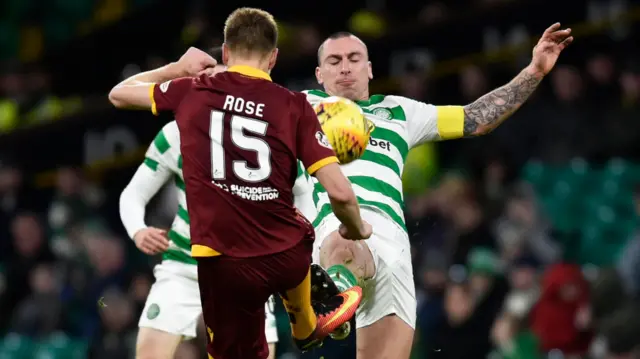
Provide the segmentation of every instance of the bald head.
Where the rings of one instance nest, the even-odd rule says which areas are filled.
[[[318,50],[318,66],[316,70],[316,76],[319,84],[323,86],[326,92],[332,95],[344,97],[353,100],[365,100],[369,98],[368,89],[369,81],[372,77],[372,71],[371,64],[368,57],[368,51],[365,43],[353,34],[346,32],[340,32],[332,35],[324,41]]]
[[[364,51],[368,59],[368,50],[366,44],[360,39],[356,36],[349,32],[341,31],[342,32],[337,32],[333,34],[326,38],[324,42],[319,46],[317,55],[318,57],[318,64],[322,63],[323,50],[326,44],[332,40],[335,40],[345,38],[351,38],[356,41],[360,43],[364,49]]]

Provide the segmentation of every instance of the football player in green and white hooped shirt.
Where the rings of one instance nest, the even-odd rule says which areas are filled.
[[[532,62],[510,82],[465,106],[435,106],[400,96],[370,95],[368,85],[373,76],[366,45],[354,35],[345,32],[332,35],[319,48],[316,76],[324,91],[312,90],[306,91],[308,100],[314,105],[330,95],[341,96],[355,101],[375,125],[368,147],[360,159],[341,167],[351,182],[360,204],[362,217],[372,225],[374,235],[366,241],[351,241],[341,238],[337,231],[339,222],[331,212],[327,195],[317,182],[306,199],[315,203],[317,215],[313,221],[317,233],[313,261],[325,267],[340,291],[357,284],[364,285],[364,297],[356,316],[357,336],[357,359],[393,358],[406,359],[410,355],[416,319],[416,303],[410,246],[404,219],[401,175],[406,157],[410,149],[425,142],[476,136],[488,133],[519,108],[553,67],[560,53],[572,40],[569,29],[560,30],[560,24],[556,24],[547,29],[534,49]]]

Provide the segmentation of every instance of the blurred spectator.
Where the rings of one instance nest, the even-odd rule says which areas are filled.
[[[75,226],[80,225],[91,219],[96,215],[96,211],[103,199],[101,191],[97,188],[88,184],[82,176],[79,170],[71,168],[61,168],[57,174],[56,193],[54,198],[49,207],[48,219],[53,235],[52,249],[58,256],[69,257],[75,255],[78,247],[73,245],[69,236],[71,229]]]
[[[490,230],[489,226],[481,209],[477,202],[470,198],[465,198],[458,203],[453,211],[449,213],[449,217],[451,229],[448,235],[450,236],[447,242],[453,244],[452,255],[452,263],[456,263],[460,264],[465,263],[473,247],[480,246],[491,248],[495,248],[495,242]]]
[[[600,327],[607,318],[612,316],[616,311],[629,305],[632,301],[626,290],[623,281],[615,269],[601,269],[591,287],[590,314],[591,324],[596,328]]]
[[[542,279],[542,286],[540,299],[533,309],[532,316],[532,330],[540,338],[542,351],[547,352],[554,350],[559,350],[566,355],[585,355],[588,349],[592,338],[592,333],[584,319],[589,299],[589,289],[579,266],[561,263],[553,265],[549,268]]]
[[[138,273],[133,278],[129,287],[129,295],[132,300],[135,307],[135,312],[138,313],[142,312],[143,309],[152,284],[152,277],[144,273]]]
[[[133,357],[135,354],[135,339],[136,341],[134,309],[129,299],[117,290],[113,289],[106,292],[103,299],[104,307],[100,309],[101,325],[96,337],[92,341],[93,344],[89,351],[88,359],[101,359],[124,358]]]
[[[538,299],[540,290],[539,285],[538,270],[540,263],[533,256],[523,253],[511,263],[508,276],[510,287],[510,291],[505,301],[505,312],[518,318],[523,318],[527,317],[531,309]]]
[[[310,55],[316,55],[319,47],[322,41],[321,37],[318,31],[314,26],[309,24],[304,25],[299,27],[297,33],[297,41],[299,49],[303,54]]]
[[[411,71],[402,76],[400,83],[400,91],[402,95],[416,100],[423,101],[427,99],[428,84],[426,76],[424,74],[424,70],[418,69],[409,69],[414,71]],[[414,65],[409,67],[415,67]]]
[[[16,165],[5,159],[0,161],[0,208],[4,216],[12,217],[20,206],[24,206],[28,204],[28,198],[24,198],[28,195],[25,191],[23,176],[22,172]]]
[[[446,5],[442,2],[436,1],[438,2],[432,2],[424,6],[419,13],[419,20],[428,25],[433,25],[442,22],[446,19],[449,14]]]
[[[492,341],[496,348],[495,355],[491,355],[490,358],[515,359],[534,359],[543,358],[538,346],[538,340],[534,334],[528,329],[528,324],[525,318],[509,313],[503,313],[496,318],[491,334]]]
[[[640,352],[640,339],[638,333],[640,333],[640,308],[636,303],[625,307],[620,310],[604,322],[602,330],[606,351],[606,357],[613,359],[626,359],[636,358]]]
[[[30,291],[30,275],[32,270],[39,264],[52,262],[54,258],[49,250],[43,229],[39,220],[34,213],[21,213],[15,217],[11,225],[13,250],[13,254],[6,262],[7,292],[7,297],[3,313],[13,313],[18,303],[28,296]],[[3,315],[0,319],[5,320],[11,319]]]
[[[511,195],[506,201],[505,210],[502,216],[496,221],[495,231],[503,260],[510,261],[527,252],[535,256],[536,260],[545,264],[550,264],[558,260],[561,254],[561,249],[550,237],[551,228],[547,220],[542,217],[543,213],[531,188],[524,183],[514,188]]]
[[[26,76],[26,84],[27,102],[24,110],[23,117],[27,124],[33,124],[59,118],[63,114],[64,108],[60,99],[51,92],[51,83],[49,74],[39,67],[28,72]]]
[[[621,254],[617,267],[626,288],[631,294],[637,297],[640,295],[640,231],[637,230],[628,241]],[[640,188],[636,188],[633,194],[633,199],[635,214],[640,217]]]
[[[486,318],[481,318],[482,313],[474,313],[474,302],[469,287],[465,284],[452,283],[448,286],[444,300],[445,318],[435,333],[429,347],[436,351],[437,358],[455,359],[472,358],[484,359],[490,351],[491,345],[489,338],[489,333],[491,322],[487,323]]]
[[[619,103],[614,107],[607,107],[607,125],[604,130],[606,134],[602,137],[605,144],[603,152],[607,154],[628,157],[638,159],[637,144],[640,139],[640,123],[631,119],[637,119],[640,115],[640,68],[636,62],[631,62],[622,72],[619,79],[621,98],[616,98]]]
[[[59,280],[51,265],[45,264],[40,264],[31,271],[29,281],[31,293],[16,309],[13,315],[12,323],[10,329],[12,332],[35,337],[45,337],[51,334],[56,330],[63,329],[61,321],[62,317],[62,310],[59,299],[60,295],[60,285]]]
[[[502,265],[498,257],[492,250],[486,248],[476,247],[470,253],[467,261],[467,265],[469,276],[469,286],[474,305],[474,317],[482,326],[483,330],[487,330],[487,337],[493,320],[503,307],[503,302],[508,290],[507,284],[502,276]]]
[[[583,81],[577,69],[569,66],[560,66],[551,73],[551,84],[555,100],[545,107],[544,111],[549,114],[539,125],[544,132],[541,137],[544,142],[538,145],[544,155],[544,159],[557,163],[566,162],[570,157],[584,153],[587,149],[588,140],[589,120],[591,108],[585,100],[585,90]],[[562,121],[548,121],[553,118],[562,118]]]
[[[418,321],[422,324],[419,332],[420,338],[424,343],[429,343],[436,334],[438,328],[438,324],[444,319],[444,299],[447,286],[449,264],[445,255],[437,250],[430,249],[426,251],[422,262],[421,275],[416,278],[421,278],[419,289],[417,293],[418,299]]]
[[[19,116],[27,98],[25,90],[25,82],[21,73],[14,68],[10,68],[5,71],[0,78],[0,132],[6,132],[14,128],[19,125]]]
[[[10,238],[10,224],[13,218],[20,210],[24,209],[35,210],[36,206],[32,198],[33,190],[26,185],[23,173],[11,160],[4,158],[0,160],[0,232],[2,238]],[[0,240],[0,261],[6,258],[10,257],[10,241],[6,240]]]
[[[483,70],[479,66],[471,65],[466,67],[460,72],[459,81],[460,90],[463,98],[463,103],[471,103],[489,91],[489,83]]]
[[[586,69],[588,75],[591,82],[589,85],[589,94],[591,99],[595,99],[604,105],[602,108],[608,108],[610,104],[614,102],[619,96],[619,92],[616,80],[616,75],[614,62],[610,55],[604,54],[596,54],[587,60]]]

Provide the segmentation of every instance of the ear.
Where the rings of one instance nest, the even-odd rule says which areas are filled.
[[[315,73],[318,84],[323,84],[323,80],[322,75],[320,69],[320,67],[316,67],[316,69]]]
[[[372,66],[372,65],[371,61],[368,61],[368,77],[369,79],[373,79]]]
[[[271,53],[269,59],[268,69],[271,70],[274,68],[277,60],[278,51],[279,52],[277,48],[275,48]]]
[[[225,43],[223,43],[222,48],[222,61],[224,65],[227,65],[229,60],[229,49],[227,44]]]

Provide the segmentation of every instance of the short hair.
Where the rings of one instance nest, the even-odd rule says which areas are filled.
[[[320,64],[322,59],[321,57],[322,55],[323,48],[325,44],[328,40],[332,40],[349,37],[353,37],[352,36],[357,38],[357,36],[350,32],[346,31],[340,31],[332,34],[325,39],[322,43],[318,49],[317,56],[318,60],[318,64]],[[366,44],[360,40],[362,42],[366,50]]]
[[[224,41],[231,51],[248,55],[255,53],[262,55],[266,55],[277,47],[278,33],[277,23],[271,14],[261,9],[244,7],[237,9],[229,15],[225,22],[224,33]]]

